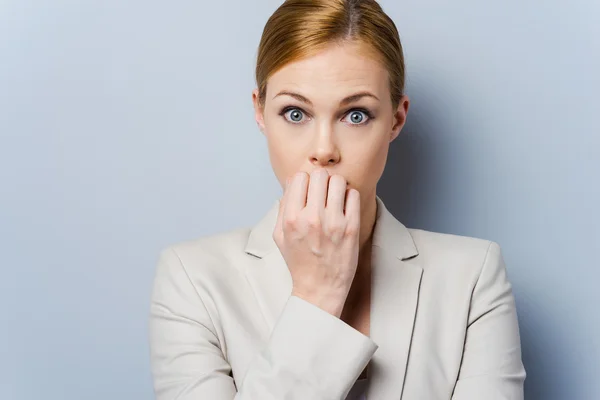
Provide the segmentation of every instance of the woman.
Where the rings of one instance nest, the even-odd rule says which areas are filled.
[[[256,400],[307,399],[429,400],[522,399],[525,373],[521,360],[520,342],[514,300],[499,245],[485,240],[405,228],[387,209],[376,193],[376,185],[384,169],[389,145],[399,134],[405,122],[410,100],[404,95],[404,60],[396,26],[374,0],[287,0],[268,20],[260,43],[256,71],[257,87],[252,94],[257,122],[267,140],[273,171],[284,189],[283,195],[256,226],[180,243],[163,251],[157,268],[151,307],[150,342],[155,392],[159,400]]]

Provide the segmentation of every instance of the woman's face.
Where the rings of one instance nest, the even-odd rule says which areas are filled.
[[[268,81],[264,109],[259,108],[257,88],[252,92],[256,119],[267,140],[271,163],[276,176],[283,187],[287,179],[299,171],[310,172],[319,166],[327,169],[330,175],[341,174],[348,182],[349,186],[358,190],[362,197],[375,195],[376,186],[384,170],[390,142],[396,138],[404,124],[409,103],[407,98],[403,96],[397,109],[392,108],[387,70],[354,42],[341,45],[333,45],[316,55],[287,65],[271,76]]]

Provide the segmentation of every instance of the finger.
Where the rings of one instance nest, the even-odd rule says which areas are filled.
[[[285,185],[283,188],[283,195],[279,200],[279,204],[277,218],[273,235],[275,240],[283,239],[283,213],[285,205],[285,200],[287,189],[290,183],[290,178],[287,178]]]
[[[299,172],[294,175],[286,192],[285,207],[284,211],[285,215],[297,215],[305,207],[306,203],[309,175],[304,172]]]
[[[310,181],[308,189],[308,193],[306,206],[316,209],[324,209],[327,197],[328,184],[329,176],[328,172],[322,168],[318,168],[313,170],[310,176]]]
[[[347,228],[353,231],[358,232],[360,227],[360,194],[356,189],[350,188],[347,191],[345,206],[345,215],[347,219]]]
[[[335,213],[344,214],[344,206],[346,194],[347,182],[343,176],[335,174],[337,175],[332,175],[329,179],[329,183],[328,187],[327,196],[326,208],[330,211]]]

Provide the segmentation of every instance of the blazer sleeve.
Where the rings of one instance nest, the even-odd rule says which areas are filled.
[[[452,398],[454,400],[522,400],[524,396],[523,387],[526,374],[522,363],[520,339],[515,302],[511,286],[508,280],[505,265],[500,246],[491,241],[479,277],[472,294],[466,337],[459,375]]]
[[[378,347],[371,339],[325,311],[298,297],[290,296],[274,327],[266,346],[260,350],[237,388],[232,377],[232,369],[224,355],[213,318],[207,311],[201,295],[207,295],[196,289],[174,248],[168,248],[161,253],[155,275],[151,301],[149,331],[151,366],[156,400],[279,400],[283,399],[298,400],[343,399]]]

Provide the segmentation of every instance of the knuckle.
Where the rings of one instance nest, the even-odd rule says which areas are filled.
[[[359,231],[359,230],[358,226],[351,224],[345,227],[344,234],[347,237],[354,237],[358,235]]]
[[[328,225],[327,230],[327,234],[330,236],[338,236],[344,233],[345,227],[343,224],[338,221],[336,221],[329,224]]]
[[[282,222],[282,225],[285,230],[295,230],[297,226],[297,221],[298,223],[297,217],[293,216],[289,216],[289,217],[284,218]]]
[[[314,214],[311,214],[311,215],[307,217],[307,224],[311,229],[316,230],[320,230],[321,228],[321,221],[318,215]]]

